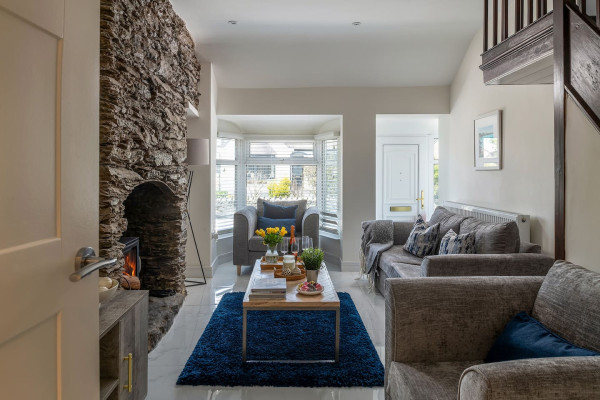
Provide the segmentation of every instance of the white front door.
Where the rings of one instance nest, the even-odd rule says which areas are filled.
[[[0,302],[2,309],[0,325],[0,399],[50,399],[94,400],[99,398],[97,273],[73,284],[68,277],[74,270],[74,257],[80,247],[98,247],[98,144],[99,28],[99,2],[88,0],[0,0]]]
[[[427,201],[422,199],[428,186],[427,161],[427,138],[379,138],[377,145],[377,219],[389,219],[399,221],[414,221],[419,213],[427,220]]]

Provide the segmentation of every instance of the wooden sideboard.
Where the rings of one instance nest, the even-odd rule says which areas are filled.
[[[148,291],[138,290],[119,290],[111,300],[101,306],[99,311],[100,325],[100,400],[142,400],[146,397],[148,384]]]

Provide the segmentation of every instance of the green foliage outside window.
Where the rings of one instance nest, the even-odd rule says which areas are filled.
[[[272,182],[267,185],[268,192],[270,198],[285,198],[289,197],[291,192],[290,188],[291,184],[291,180],[288,178],[283,178],[278,182]]]

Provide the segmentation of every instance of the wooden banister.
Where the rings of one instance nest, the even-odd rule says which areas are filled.
[[[496,46],[498,42],[498,0],[493,0],[493,9],[492,14],[493,12],[493,19],[492,17],[493,23],[493,46]]]
[[[511,1],[514,1],[514,33],[517,33],[548,14],[548,0],[483,0],[484,4],[483,11],[483,51],[486,52],[497,45],[509,37],[509,10],[512,5]],[[583,0],[582,7],[585,7],[585,0]],[[600,27],[600,15],[598,21]],[[600,4],[600,0],[595,1]]]
[[[508,0],[502,0],[501,6],[502,4],[501,17],[502,17],[501,24],[502,29],[501,36],[502,40],[504,40],[509,37],[508,36]]]

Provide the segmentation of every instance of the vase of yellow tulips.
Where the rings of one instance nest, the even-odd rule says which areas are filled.
[[[263,238],[263,243],[268,247],[268,251],[266,252],[265,259],[267,263],[278,263],[278,254],[276,249],[277,245],[281,242],[283,237],[288,233],[285,227],[273,227],[275,228],[260,229],[255,231],[255,233]]]

